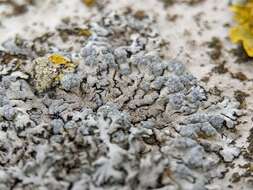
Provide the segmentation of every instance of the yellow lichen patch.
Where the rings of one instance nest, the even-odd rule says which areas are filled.
[[[53,64],[62,65],[66,65],[71,63],[72,62],[68,59],[59,54],[53,54],[48,57],[49,61],[53,63]]]
[[[243,46],[248,55],[248,56],[253,57],[253,34],[250,29],[249,26],[245,25],[243,25],[235,27],[230,30],[230,37],[232,42],[235,43],[242,43]]]
[[[68,58],[66,58],[59,54],[53,54],[48,57],[48,58],[50,62],[56,65],[63,65],[64,67],[65,68],[61,71],[64,72],[62,71],[67,72],[71,72],[75,69],[76,65],[77,64],[72,63]]]
[[[68,59],[62,56],[57,54],[54,54],[48,57],[42,57],[36,58],[33,62],[33,68],[34,72],[33,76],[33,80],[36,91],[41,93],[55,86],[56,86],[66,73],[74,72],[76,65],[74,64]]]
[[[242,43],[243,47],[248,55],[248,56],[253,57],[253,0],[249,0],[243,5],[234,5],[230,8],[234,13],[234,18],[237,23],[237,25],[231,28],[229,34],[230,38],[233,43]]]
[[[85,5],[90,7],[91,6],[95,4],[95,0],[82,0]]]

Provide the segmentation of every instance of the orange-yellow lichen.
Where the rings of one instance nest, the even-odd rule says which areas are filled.
[[[242,43],[243,47],[248,55],[248,56],[253,57],[253,0],[248,0],[245,4],[241,5],[235,5],[231,6],[231,9],[234,13],[234,18],[237,23],[237,25],[230,29],[230,33],[229,34],[230,38],[233,43]]]
[[[49,61],[55,65],[64,65],[64,71],[67,72],[72,71],[76,66],[75,64],[71,62],[68,58],[66,58],[63,56],[59,54],[53,54],[48,57]]]
[[[85,5],[90,7],[90,6],[94,5],[95,1],[96,0],[83,0],[83,2]]]
[[[49,61],[50,61],[54,64],[61,65],[66,65],[71,63],[72,62],[68,59],[59,54],[53,54],[48,57]]]
[[[43,92],[48,89],[55,86],[63,77],[66,73],[73,72],[76,66],[75,64],[71,62],[72,61],[67,58],[66,58],[59,54],[53,54],[47,57],[40,57],[34,60],[33,62],[34,68],[33,67],[34,73],[34,79],[35,89],[39,92]]]

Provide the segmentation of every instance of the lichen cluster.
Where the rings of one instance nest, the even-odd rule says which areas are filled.
[[[76,42],[76,47],[63,49],[56,48],[49,48],[50,38],[38,46],[47,51],[42,57],[40,51],[36,51],[35,46],[32,41],[24,41],[23,45],[17,45],[14,41],[9,41],[3,54],[22,52],[26,58],[15,58],[6,64],[0,64],[0,139],[0,189],[22,189],[26,190],[35,189],[89,190],[96,189],[165,189],[204,190],[208,184],[212,184],[213,179],[222,177],[225,169],[223,164],[231,162],[240,155],[240,150],[233,142],[235,136],[234,131],[237,123],[238,109],[239,104],[226,97],[215,96],[208,93],[199,83],[196,78],[187,71],[182,63],[178,61],[161,58],[161,39],[154,29],[154,25],[148,16],[140,20],[131,14],[121,13],[111,13],[102,17],[100,21],[91,23],[92,36]],[[70,63],[76,66],[66,72],[64,67]],[[15,67],[16,59],[22,62],[19,68]],[[74,41],[64,43],[70,47]],[[59,32],[52,35],[58,39]],[[0,56],[2,62],[4,56]],[[60,72],[61,76],[56,80]]]
[[[64,76],[68,70],[73,70],[75,66],[71,61],[58,54],[53,54],[47,57],[40,57],[35,59],[33,65],[34,63],[34,71],[33,69],[34,77],[33,75],[34,80],[35,90],[39,92],[43,92],[56,85],[60,78]]]

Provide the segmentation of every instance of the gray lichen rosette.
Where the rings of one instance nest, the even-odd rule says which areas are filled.
[[[216,96],[208,93],[193,75],[189,73],[182,63],[161,56],[164,41],[155,30],[153,20],[147,16],[140,19],[131,14],[119,12],[108,14],[84,26],[73,29],[71,25],[63,23],[54,31],[32,40],[28,40],[17,37],[4,42],[5,50],[0,53],[0,190],[19,189],[27,190],[36,189],[66,190],[125,189],[203,190],[216,178],[221,178],[225,170],[225,163],[230,163],[240,155],[240,150],[233,142],[236,137],[235,133],[238,114],[238,103],[227,97]]]

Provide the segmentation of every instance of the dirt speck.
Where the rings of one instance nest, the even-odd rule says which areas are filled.
[[[236,173],[233,173],[230,179],[230,180],[232,183],[236,183],[240,181],[241,177],[239,173],[238,172],[234,172]]]
[[[247,139],[249,144],[247,148],[248,151],[251,155],[252,158],[253,152],[253,128],[250,129],[250,134]]]
[[[238,90],[237,89],[234,93],[234,97],[240,104],[240,109],[243,109],[247,107],[246,101],[246,97],[247,97],[250,95],[242,91]]]
[[[176,22],[179,17],[179,15],[177,14],[170,14],[168,13],[166,17],[168,21],[172,22]]]
[[[139,20],[143,20],[146,16],[145,12],[143,10],[139,10],[134,13],[134,17]]]
[[[222,92],[217,86],[212,87],[214,88],[210,88],[208,92],[213,95],[218,96],[220,96]]]
[[[220,74],[224,74],[228,72],[229,71],[227,67],[225,67],[225,62],[224,62],[220,64],[219,65],[214,67],[212,70],[212,72],[214,72]]]
[[[173,5],[177,3],[183,3],[190,6],[194,6],[201,3],[205,1],[206,0],[160,0],[164,5],[165,9],[166,8]]]
[[[212,60],[217,60],[221,57],[222,53],[222,43],[218,37],[213,37],[210,42],[207,42],[207,45],[209,49],[211,49],[210,53],[209,51],[208,53]]]
[[[204,76],[202,79],[201,77],[201,81],[206,83],[210,80],[210,76]]]
[[[236,72],[238,73],[231,73],[232,78],[233,78],[237,79],[241,81],[245,81],[249,79],[248,78],[245,74],[241,72]]]

